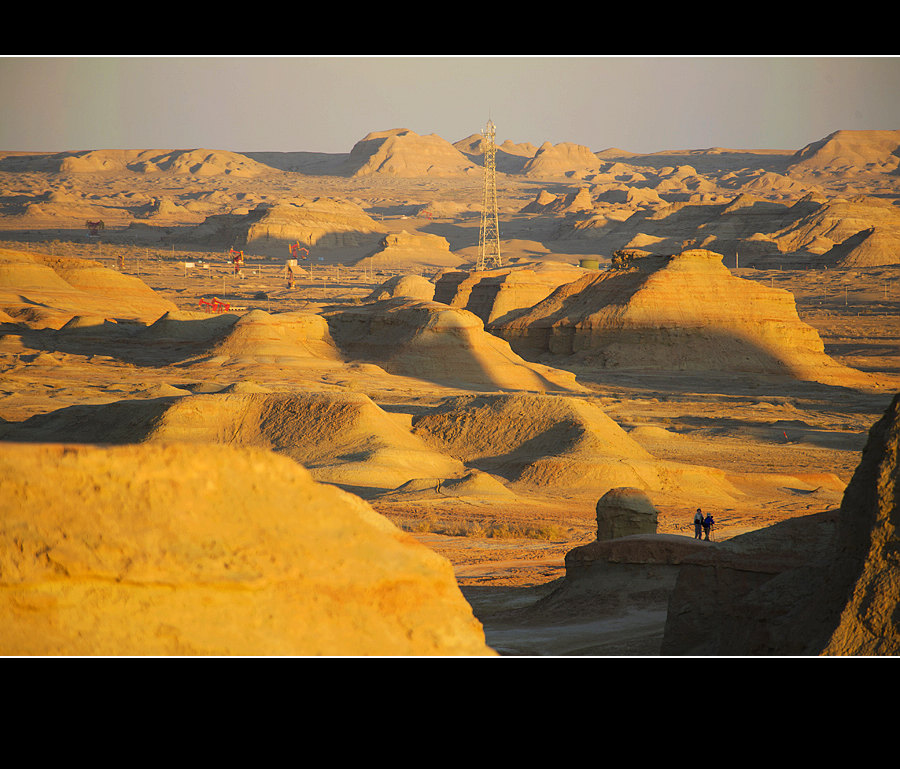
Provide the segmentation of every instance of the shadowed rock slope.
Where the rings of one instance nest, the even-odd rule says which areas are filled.
[[[434,300],[458,308],[467,310],[478,316],[486,325],[505,320],[545,299],[559,286],[577,280],[585,275],[585,269],[564,263],[550,262],[471,272],[448,270],[441,272],[435,283]]]
[[[554,489],[558,491],[591,491],[600,496],[613,488],[627,486],[656,492],[688,495],[693,498],[726,500],[740,494],[723,472],[710,468],[658,460],[640,446],[597,405],[581,398],[520,393],[505,395],[460,396],[446,399],[441,406],[413,419],[413,432],[435,450],[445,452],[470,466],[506,477],[510,481],[531,489]]]
[[[99,406],[79,405],[32,417],[22,422],[0,424],[0,440],[37,442],[118,443],[168,442],[213,443],[267,449],[287,456],[306,467],[316,480],[353,488],[370,487],[389,490],[416,478],[428,476],[446,478],[464,474],[466,468],[457,460],[429,449],[426,444],[362,393],[310,393],[297,395],[264,393],[218,393],[139,400],[127,400]]]
[[[0,248],[0,308],[13,318],[26,320],[33,326],[59,328],[76,315],[95,315],[112,319],[140,320],[146,322],[154,321],[166,312],[177,311],[176,305],[160,296],[138,278],[120,273],[92,260],[65,258]]]
[[[524,360],[511,350],[508,343],[486,332],[482,321],[472,313],[452,308],[438,302],[418,301],[405,296],[325,313],[332,337],[343,354],[349,359],[373,362],[392,374],[419,378],[446,385],[479,390],[508,390],[582,392],[573,374]]]
[[[900,510],[898,450],[900,446],[900,396],[896,396],[882,418],[872,427],[860,464],[845,492],[840,510],[798,518],[718,544],[682,564],[669,606],[662,653],[673,655],[897,655],[900,651],[900,562],[897,557]]]

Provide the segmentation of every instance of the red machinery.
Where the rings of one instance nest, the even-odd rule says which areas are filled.
[[[207,313],[212,312],[218,313],[230,311],[230,303],[224,302],[213,296],[212,300],[207,300],[201,297],[199,301],[200,307],[205,308]]]
[[[234,267],[234,274],[237,275],[243,266],[244,260],[244,256],[243,251],[237,251],[231,247],[230,252],[230,256],[232,260]]]
[[[309,251],[307,248],[300,246],[299,241],[293,244],[290,244],[289,248],[292,257],[305,259],[308,257]],[[299,255],[300,250],[306,252],[306,255],[302,256]]]

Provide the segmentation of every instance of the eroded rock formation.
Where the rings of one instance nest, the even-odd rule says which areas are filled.
[[[560,286],[547,299],[506,322],[492,324],[490,331],[507,340],[518,353],[528,358],[547,354],[571,356],[604,368],[676,372],[680,370],[783,375],[827,383],[867,385],[873,378],[837,363],[824,353],[824,344],[815,329],[799,319],[792,293],[733,276],[717,253],[694,248],[676,255],[635,258],[619,269],[590,273],[578,280]]]
[[[490,655],[482,628],[458,589],[450,563],[399,530],[358,497],[313,481],[304,467],[267,451],[181,444],[111,447],[0,443],[0,614],[0,655],[250,655]]]
[[[326,313],[332,336],[340,349],[351,359],[373,362],[393,374],[421,378],[453,386],[534,391],[582,391],[573,374],[524,360],[512,352],[507,343],[486,332],[482,321],[470,312],[451,308],[442,303],[419,301],[405,297],[400,297]]]
[[[471,272],[446,270],[436,278],[434,299],[456,308],[466,309],[479,317],[486,325],[505,320],[545,299],[559,286],[576,280],[584,275],[586,271],[579,267],[559,262],[542,263]]]
[[[597,540],[604,540],[638,534],[656,534],[658,520],[658,512],[650,499],[643,490],[625,487],[612,489],[603,495],[596,504]]]
[[[410,233],[403,231],[385,235],[373,252],[357,261],[354,266],[358,268],[375,269],[383,268],[394,269],[433,269],[459,265],[464,259],[451,253],[448,241],[442,237],[425,233]]]

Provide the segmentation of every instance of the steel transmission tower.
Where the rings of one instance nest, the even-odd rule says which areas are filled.
[[[482,142],[484,155],[484,178],[482,216],[479,240],[479,249],[476,270],[484,270],[489,266],[503,267],[500,252],[496,184],[496,161],[495,126],[490,119],[482,133],[484,138]]]

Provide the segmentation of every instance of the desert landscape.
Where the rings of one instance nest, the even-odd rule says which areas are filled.
[[[484,135],[455,139],[396,128],[369,133],[344,153],[147,149],[0,153],[0,462],[4,655],[563,656],[891,655],[900,651],[896,510],[900,337],[900,130],[837,131],[797,150],[708,148],[642,154],[570,144],[497,142],[496,177],[502,263],[476,270],[482,209]],[[707,540],[694,535],[696,509],[715,519]]]

